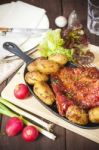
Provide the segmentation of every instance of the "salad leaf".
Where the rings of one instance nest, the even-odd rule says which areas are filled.
[[[41,56],[46,57],[47,57],[54,54],[61,54],[66,55],[69,60],[72,60],[73,52],[73,50],[71,49],[67,49],[63,47],[65,42],[63,38],[62,40],[61,33],[61,29],[55,29],[57,30],[52,30],[48,31],[45,37],[41,43],[40,44],[38,48],[41,55]]]

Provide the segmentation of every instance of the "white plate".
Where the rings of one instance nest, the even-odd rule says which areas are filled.
[[[3,48],[3,43],[9,41],[7,42],[12,42],[18,45],[22,50],[23,51],[25,52],[33,48],[37,45],[39,44],[43,37],[43,36],[40,35],[36,36],[33,35],[31,36],[18,35],[17,33],[17,35],[13,33],[13,35],[11,32],[10,34],[6,34],[6,36],[0,36],[0,59],[1,59],[7,56],[12,56],[13,54],[9,52],[4,49]],[[37,27],[37,28],[48,29],[49,29],[49,22],[48,18],[46,14],[45,13],[41,21]],[[9,3],[1,6],[0,7],[1,8],[3,9],[0,10],[1,14],[0,17],[2,20],[2,16],[5,16],[5,8],[8,9],[9,5],[13,6],[11,5],[15,3]]]
[[[23,51],[25,52],[33,48],[37,45],[39,44],[43,37],[43,36],[40,35],[39,37],[39,35],[35,36],[35,35],[28,37],[26,35],[26,37],[22,35],[21,36],[17,35],[13,35],[13,37],[10,33],[10,35],[2,36],[0,36],[0,50],[1,48],[0,53],[1,58],[8,56],[12,56],[13,54],[5,50],[4,50],[2,46],[4,42],[8,42],[6,41],[12,42],[18,45],[22,50]],[[48,29],[49,27],[49,21],[47,15],[44,15],[43,19],[42,20],[37,28]]]

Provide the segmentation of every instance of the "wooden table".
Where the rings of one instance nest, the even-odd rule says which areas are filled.
[[[21,139],[21,134],[12,138],[7,137],[5,134],[5,125],[9,117],[1,116],[0,126],[1,130],[0,139],[0,150],[46,150],[86,150],[90,149],[91,150],[97,150],[99,149],[99,145],[83,137],[65,129],[61,127],[57,126],[56,125],[54,131],[57,136],[57,140],[53,141],[41,135],[36,141],[32,143],[28,143],[24,142],[22,138]],[[25,2],[44,8],[47,12],[48,17],[50,22],[50,27],[54,29],[56,28],[54,21],[56,17],[60,15],[65,15],[63,16],[68,17],[69,13],[74,9],[76,10],[82,23],[84,26],[88,36],[91,43],[96,45],[99,46],[99,37],[94,35],[90,34],[86,28],[87,12],[87,0],[22,0]],[[0,91],[4,90],[3,89],[12,77],[13,75],[9,78],[9,79],[3,82],[0,86]],[[4,0],[1,2],[0,0],[0,4],[8,2],[10,2],[10,0]]]

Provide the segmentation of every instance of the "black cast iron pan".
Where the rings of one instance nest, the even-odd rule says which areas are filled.
[[[60,118],[68,122],[69,123],[70,123],[81,128],[86,129],[95,129],[99,128],[99,124],[89,123],[88,124],[84,126],[76,124],[70,121],[64,117],[60,116],[57,110],[56,104],[54,103],[53,105],[49,106],[48,106],[39,99],[35,94],[32,89],[33,89],[33,87],[27,83],[26,83],[30,91],[34,97],[36,97],[37,100],[45,107],[54,114]],[[34,61],[36,59],[33,59],[20,50],[19,46],[18,48],[14,43],[9,42],[5,42],[3,45],[3,49],[4,47],[5,49],[19,57],[26,62],[26,66],[24,72],[24,77],[27,71],[27,67],[30,63]],[[77,67],[76,65],[70,62],[66,64],[66,66],[73,67]],[[50,81],[48,81],[48,84],[50,84]]]

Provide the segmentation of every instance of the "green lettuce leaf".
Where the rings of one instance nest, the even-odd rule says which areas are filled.
[[[63,46],[65,42],[64,41],[61,37],[61,29],[55,29],[57,30],[52,30],[48,31],[45,37],[41,43],[40,44],[38,48],[41,55],[41,56],[46,57],[50,56],[51,55],[59,53],[57,54],[63,54],[67,56],[69,60],[72,60],[73,50],[69,49],[65,49]]]

